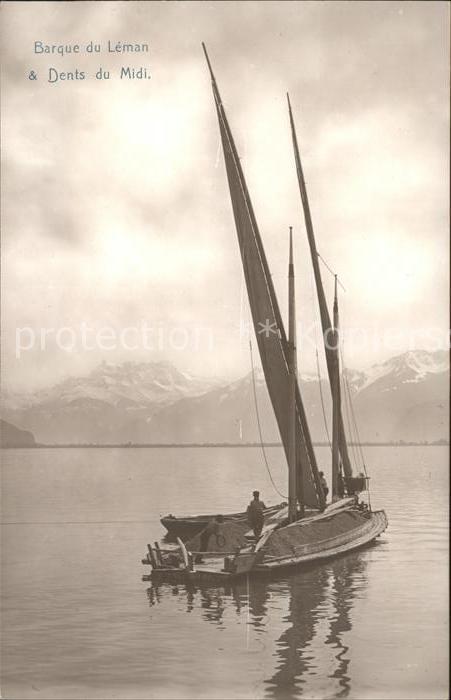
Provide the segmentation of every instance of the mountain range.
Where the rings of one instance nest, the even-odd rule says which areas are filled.
[[[26,394],[7,394],[2,401],[2,417],[9,422],[33,433],[37,442],[46,444],[89,443],[97,444],[124,443],[259,442],[257,410],[264,442],[280,441],[279,435],[262,372],[258,370],[230,383],[187,375],[166,362],[109,364],[104,362],[85,377],[72,377],[50,388]],[[448,439],[449,363],[446,351],[427,352],[415,350],[398,355],[365,371],[347,370],[343,372],[342,400],[345,425],[352,424],[353,413],[359,431],[348,430],[349,439],[375,442],[398,441],[432,441]],[[314,375],[302,375],[298,378],[313,441],[327,441],[326,421],[329,435],[331,431],[331,401],[328,383]]]

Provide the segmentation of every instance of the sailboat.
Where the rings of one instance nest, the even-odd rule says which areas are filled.
[[[162,579],[224,581],[245,575],[269,572],[311,564],[338,556],[369,544],[387,528],[388,522],[384,510],[373,511],[370,504],[359,500],[359,494],[368,490],[368,476],[354,475],[349,455],[341,406],[338,297],[336,276],[332,320],[328,309],[319,266],[318,255],[291,104],[288,96],[288,112],[298,181],[319,306],[328,376],[332,395],[332,466],[331,503],[327,504],[323,481],[319,472],[297,376],[295,305],[295,282],[292,227],[289,236],[288,293],[289,300],[288,335],[285,330],[262,241],[240,161],[206,48],[202,45],[210,74],[230,194],[253,324],[266,384],[280,433],[288,468],[288,505],[278,509],[268,518],[258,539],[250,531],[243,531],[237,543],[226,536],[237,523],[225,522],[221,525],[221,539],[216,552],[202,552],[202,565],[196,565],[196,538],[186,544],[179,539],[179,555],[149,546],[143,563],[152,565],[152,574],[144,578]],[[234,548],[223,557],[224,549],[232,540]]]

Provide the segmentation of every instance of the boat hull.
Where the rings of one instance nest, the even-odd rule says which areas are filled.
[[[345,530],[324,540],[320,539],[302,544],[294,545],[294,551],[290,554],[284,553],[280,556],[266,554],[252,567],[239,573],[223,570],[223,560],[219,559],[213,564],[191,570],[186,569],[153,569],[151,575],[143,577],[145,580],[187,583],[198,585],[224,585],[247,576],[272,576],[290,569],[302,570],[368,546],[387,529],[388,523],[385,511],[368,512],[363,514],[346,509],[347,510],[322,515],[307,522],[299,522],[274,532],[269,541],[268,548],[275,547],[271,539],[282,536],[291,528],[294,540],[299,538],[300,530],[304,528],[304,537],[309,537],[314,530],[318,533],[319,527],[329,520],[332,529],[337,526],[337,518],[346,515],[356,519],[355,527]]]
[[[205,516],[199,519],[195,518],[179,518],[175,517],[171,518],[167,516],[160,519],[160,521],[167,531],[168,536],[175,539],[180,536],[184,539],[189,539],[203,530],[207,525],[210,519],[215,516]]]
[[[299,549],[292,554],[275,557],[265,557],[264,561],[256,567],[256,571],[270,571],[317,563],[346,554],[369,544],[384,532],[388,525],[387,517],[384,511],[374,511],[362,517],[362,524],[350,530],[331,537],[326,540],[300,545]]]

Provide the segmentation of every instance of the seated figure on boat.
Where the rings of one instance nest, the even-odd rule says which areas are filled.
[[[201,532],[200,539],[200,551],[207,552],[210,538],[213,535],[215,535],[217,540],[220,531],[220,525],[224,522],[224,518],[222,515],[218,515],[209,522],[205,529]]]
[[[216,515],[213,519],[210,520],[205,528],[200,532],[199,554],[196,554],[195,563],[203,563],[202,552],[208,553],[209,544],[211,536],[215,535],[216,539],[216,543],[218,546],[218,539],[221,535],[220,531],[220,527],[224,520],[224,516],[220,515]]]
[[[260,537],[264,523],[264,516],[263,512],[266,508],[264,502],[259,499],[260,492],[256,490],[253,493],[253,499],[248,506],[247,511],[247,515],[248,521],[254,532],[254,536],[258,539]]]

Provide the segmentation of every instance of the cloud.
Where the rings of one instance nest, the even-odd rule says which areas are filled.
[[[209,325],[218,340],[214,356],[179,354],[172,359],[183,368],[237,374],[249,368],[239,343],[241,268],[209,79],[199,43],[206,41],[248,182],[283,312],[286,308],[287,228],[295,225],[300,323],[307,324],[315,316],[310,266],[292,156],[285,92],[291,93],[319,248],[350,289],[345,301],[353,324],[364,327],[373,319],[391,325],[414,325],[426,316],[432,325],[446,324],[448,271],[446,266],[448,141],[448,9],[444,3],[240,2],[114,3],[7,3],[3,8],[3,322],[4,364],[15,383],[29,384],[100,362],[101,354],[77,359],[56,354],[18,363],[13,360],[13,329],[18,325],[48,326],[60,322],[110,322],[123,327],[132,317]],[[150,55],[34,55],[35,40],[63,45],[133,41],[149,43]],[[91,77],[100,65],[117,74],[122,65],[149,66],[152,78],[143,82],[97,81]],[[59,70],[84,70],[90,79],[47,84],[44,76],[50,64]],[[34,66],[41,79],[35,83],[26,78]],[[331,279],[324,273],[328,296]]]

